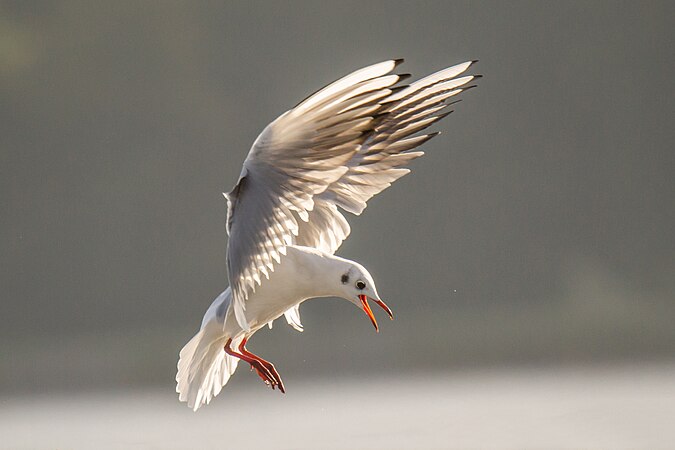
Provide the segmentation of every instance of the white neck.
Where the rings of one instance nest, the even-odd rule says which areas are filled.
[[[292,262],[297,273],[303,274],[298,278],[301,280],[303,293],[306,293],[305,299],[317,297],[341,296],[338,282],[341,275],[351,267],[354,263],[345,259],[313,248],[298,246],[289,246],[287,255]]]

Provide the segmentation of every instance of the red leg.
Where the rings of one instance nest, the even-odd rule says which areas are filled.
[[[282,380],[279,374],[274,365],[270,362],[248,351],[245,346],[247,342],[247,338],[244,338],[240,344],[238,348],[241,354],[257,361],[264,366],[274,379],[281,392],[285,394],[285,388]],[[274,389],[274,384],[272,386]]]
[[[230,338],[226,343],[224,347],[224,351],[228,354],[232,356],[236,357],[250,364],[252,369],[255,369],[257,373],[260,377],[265,383],[270,385],[274,388],[275,385],[278,384],[276,379],[273,375],[258,359],[250,357],[246,355],[238,353],[231,348],[231,343],[232,339]]]

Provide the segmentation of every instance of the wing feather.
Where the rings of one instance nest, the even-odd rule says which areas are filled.
[[[227,256],[228,271],[233,295],[232,306],[239,325],[247,331],[246,300],[283,259],[288,245],[305,245],[333,254],[350,233],[349,224],[338,208],[359,215],[366,207],[369,199],[409,172],[404,166],[425,153],[414,150],[438,133],[417,134],[448,114],[449,99],[462,92],[476,76],[457,77],[468,69],[474,62],[467,62],[442,70],[409,85],[395,85],[408,76],[391,73],[403,60],[390,60],[364,68],[342,78],[316,92],[282,115],[265,128],[255,141],[246,159],[238,182],[229,194],[227,228],[230,235]],[[295,308],[286,313],[288,323],[301,330],[299,311]]]

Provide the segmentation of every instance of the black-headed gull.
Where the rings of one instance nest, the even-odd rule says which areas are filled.
[[[246,350],[247,341],[256,331],[283,315],[291,326],[302,332],[298,306],[308,298],[341,297],[363,309],[377,330],[377,323],[368,302],[369,298],[393,317],[392,312],[379,297],[372,277],[361,264],[333,255],[350,232],[349,224],[338,208],[357,215],[364,210],[369,199],[409,172],[405,165],[424,154],[416,148],[439,133],[417,134],[449,113],[446,108],[478,75],[459,76],[475,62],[467,62],[439,71],[407,86],[398,83],[409,76],[391,73],[403,60],[389,60],[359,70],[336,81],[313,94],[267,126],[253,143],[235,187],[226,196],[228,205],[227,228],[228,233],[227,264],[230,286],[214,300],[204,316],[200,331],[181,349],[176,380],[179,399],[195,410],[218,394],[242,360],[251,365],[266,384],[285,392],[284,385],[274,365]]]

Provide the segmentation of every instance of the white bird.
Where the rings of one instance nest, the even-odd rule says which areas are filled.
[[[444,69],[408,85],[398,83],[409,76],[391,73],[404,60],[389,60],[356,71],[319,90],[267,126],[253,143],[235,187],[226,196],[228,205],[227,226],[228,235],[227,267],[230,286],[214,300],[204,316],[200,330],[181,350],[176,379],[179,399],[195,410],[211,401],[227,382],[241,360],[251,365],[266,384],[285,393],[285,387],[274,365],[246,350],[247,341],[256,331],[283,315],[291,326],[302,332],[299,305],[309,298],[341,297],[363,309],[377,330],[378,326],[368,302],[372,300],[393,317],[391,310],[379,297],[372,277],[361,264],[333,255],[350,233],[349,224],[338,208],[359,216],[369,199],[409,172],[405,165],[424,153],[415,149],[437,134],[416,134],[452,112],[444,110],[458,94],[471,87],[469,83],[480,75],[460,76],[476,61],[467,62]]]

